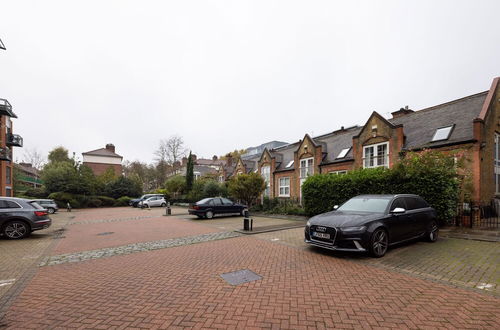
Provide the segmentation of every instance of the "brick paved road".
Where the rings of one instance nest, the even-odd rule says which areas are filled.
[[[158,328],[188,327],[209,328],[324,328],[329,327],[352,328],[500,328],[500,299],[494,296],[439,283],[391,269],[384,265],[370,263],[368,258],[346,258],[303,247],[298,239],[298,229],[279,232],[192,244],[187,239],[185,245],[129,254],[42,267],[20,295],[12,303],[1,322],[9,328]],[[223,280],[219,274],[247,268],[262,276],[261,280],[233,286]],[[200,232],[213,229],[198,223],[173,217],[168,219],[177,227],[199,227]],[[109,219],[130,217],[134,212],[103,210]],[[104,223],[111,226],[121,223],[137,224],[129,230],[141,231],[141,224],[152,219]],[[65,240],[70,251],[73,238],[80,251],[83,247],[75,237],[69,235]],[[68,226],[70,234],[73,226],[88,227],[89,232],[104,224],[99,222],[94,224]],[[95,209],[91,219],[103,219]],[[393,250],[387,256],[388,260],[398,253]],[[446,245],[427,244],[421,246],[437,246],[443,249]],[[123,241],[117,240],[116,244],[125,244],[127,235]],[[470,264],[475,260],[465,258],[464,262]],[[419,248],[420,244],[401,248]],[[85,221],[84,211],[79,221]],[[175,242],[184,240],[180,237]]]
[[[323,253],[333,257],[346,259],[422,277],[433,280],[437,280],[455,285],[487,291],[500,297],[500,243],[446,238],[442,238],[437,242],[432,244],[425,242],[413,242],[389,250],[386,256],[382,258],[372,258],[363,254],[332,252],[311,247],[303,242],[303,229],[292,229],[272,233],[258,234],[258,238],[285,245],[308,250],[314,253]]]

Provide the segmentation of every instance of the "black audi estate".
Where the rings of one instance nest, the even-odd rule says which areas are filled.
[[[385,255],[389,246],[406,241],[419,238],[425,238],[432,243],[438,239],[438,228],[435,210],[423,199],[416,195],[402,194],[400,195],[363,195],[352,198],[339,207],[335,206],[333,211],[315,216],[308,220],[305,230],[305,242],[315,246],[332,250],[347,251],[368,252],[375,257],[381,257]]]

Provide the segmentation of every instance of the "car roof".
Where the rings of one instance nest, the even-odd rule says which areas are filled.
[[[31,201],[33,200],[23,198],[13,197],[0,197],[0,200],[4,200],[17,201],[22,201],[26,202]]]
[[[420,197],[419,195],[413,194],[371,194],[367,195],[359,195],[352,198],[387,198],[406,197]]]

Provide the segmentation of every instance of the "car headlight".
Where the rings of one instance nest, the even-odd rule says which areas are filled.
[[[348,227],[340,228],[342,232],[348,233],[361,232],[362,232],[366,230],[366,226],[354,226],[352,227]]]
[[[311,225],[310,221],[308,220],[306,224],[307,227],[310,227]]]

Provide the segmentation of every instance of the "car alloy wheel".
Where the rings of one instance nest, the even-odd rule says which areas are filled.
[[[165,207],[166,205],[166,203],[163,203],[162,202],[161,207]]]
[[[439,232],[439,230],[436,222],[434,221],[432,221],[429,226],[429,230],[427,236],[428,241],[432,242],[436,242],[438,238]]]
[[[50,214],[54,214],[55,212],[56,211],[52,208],[48,208],[48,213]]]
[[[372,255],[376,257],[380,257],[384,256],[387,251],[388,247],[388,236],[386,231],[382,229],[378,229],[373,233],[371,243],[371,249]]]
[[[207,219],[209,219],[213,218],[213,212],[211,211],[207,211],[205,215]]]
[[[27,224],[21,221],[14,221],[7,223],[7,224],[4,228],[4,235],[10,239],[17,239],[22,238],[28,235],[30,232],[29,228]]]

